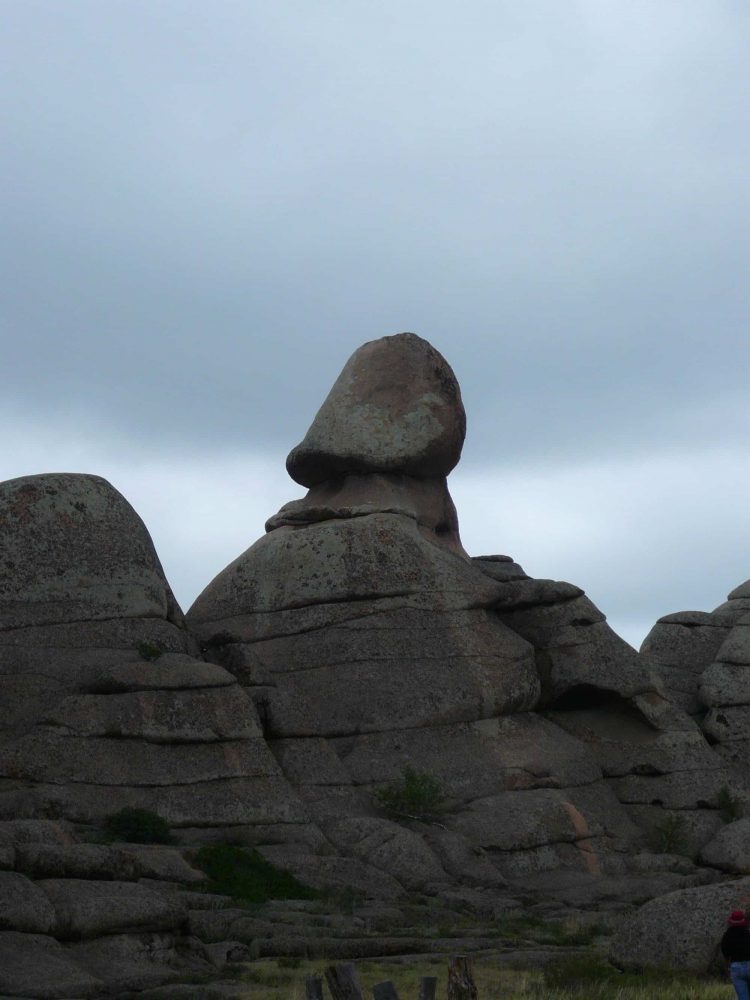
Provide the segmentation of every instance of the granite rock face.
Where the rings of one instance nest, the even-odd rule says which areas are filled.
[[[203,662],[171,592],[145,526],[130,505],[102,478],[84,475],[54,474],[15,480],[0,485],[0,531],[4,556],[0,583],[0,817],[6,819],[55,817],[94,826],[125,805],[157,809],[174,827],[262,826],[282,823],[286,829],[309,826],[305,807],[286,781],[265,742],[254,707],[233,676],[217,665]]]
[[[290,453],[287,463],[288,472],[295,481],[308,487],[349,474],[392,473],[427,478],[446,476],[458,462],[465,434],[465,416],[458,384],[448,363],[428,342],[410,332],[369,342],[358,349],[347,363],[317,415],[303,441]]]
[[[704,974],[718,963],[717,946],[726,927],[727,916],[733,909],[746,909],[750,900],[750,879],[744,878],[719,885],[704,886],[673,892],[650,901],[623,922],[613,940],[610,958],[619,966],[626,968],[641,968],[649,966],[670,967]]]
[[[449,791],[451,811],[444,824],[466,853],[487,851],[502,879],[558,866],[600,871],[607,855],[637,845],[644,832],[630,807],[680,799],[678,773],[698,772],[715,809],[724,768],[693,721],[669,702],[651,666],[609,628],[603,615],[577,586],[531,578],[509,556],[468,557],[461,543],[457,518],[444,478],[459,459],[465,420],[458,387],[446,362],[425,342],[407,333],[366,344],[349,360],[301,445],[291,452],[287,464],[292,477],[310,488],[306,498],[289,502],[266,523],[267,534],[219,574],[190,608],[188,622],[207,658],[227,668],[252,698],[276,758],[326,834],[350,854],[394,875],[400,863],[396,842],[371,852],[365,822],[380,814],[373,792],[409,766],[436,775]],[[344,843],[338,834],[343,820],[354,822]],[[646,775],[675,790],[655,792]],[[428,872],[431,866],[421,861],[414,870]]]
[[[694,714],[715,753],[728,768],[728,783],[743,790],[745,800],[750,794],[750,773],[747,766],[750,738],[748,727],[750,720],[750,581],[746,581],[729,593],[727,601],[711,612],[683,612],[660,619],[644,642],[640,653],[660,672],[672,700]]]
[[[0,492],[0,521],[2,537],[3,565],[0,575],[0,630],[76,622],[132,618],[157,618],[177,622],[181,616],[149,536],[136,512],[108,482],[96,476],[73,474],[52,474],[20,478],[3,483]]]
[[[530,576],[509,555],[468,556],[445,478],[460,458],[466,423],[459,388],[449,365],[426,341],[406,333],[366,344],[352,356],[288,465],[291,476],[310,490],[267,520],[266,534],[212,580],[183,619],[144,524],[108,482],[92,475],[50,474],[0,483],[0,992],[21,996],[93,996],[122,987],[141,991],[220,962],[254,937],[258,922],[239,911],[226,918],[191,889],[205,877],[193,867],[191,850],[205,842],[245,843],[316,888],[397,902],[413,892],[445,899],[469,894],[480,909],[498,913],[515,892],[553,897],[557,906],[595,907],[605,900],[632,901],[647,884],[670,889],[736,871],[747,836],[741,822],[722,828],[727,794],[750,800],[745,734],[750,717],[750,586],[739,587],[715,613],[669,616],[658,623],[639,655],[617,636],[580,587]],[[168,821],[179,847],[86,844],[113,813],[128,805],[157,811]],[[385,810],[378,792],[408,768],[431,775],[445,788],[447,811],[440,817]],[[704,863],[637,853],[666,825],[684,832],[683,850]],[[45,979],[29,980],[26,955],[36,955]]]

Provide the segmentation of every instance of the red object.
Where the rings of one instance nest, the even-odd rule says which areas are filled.
[[[742,927],[748,927],[748,921],[744,911],[740,910],[733,910],[727,920],[727,926]]]

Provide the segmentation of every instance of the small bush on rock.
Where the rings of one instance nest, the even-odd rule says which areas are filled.
[[[147,809],[135,808],[124,808],[118,812],[109,816],[105,821],[105,830],[111,838],[133,843],[168,844],[174,843],[167,821],[158,814]]]
[[[317,899],[320,894],[315,890],[299,882],[291,873],[277,868],[267,861],[256,850],[224,844],[203,846],[198,852],[195,859],[196,866],[206,873],[211,881],[207,887],[208,891],[230,896],[235,899],[249,903],[260,903],[273,899]]]
[[[152,641],[144,640],[138,644],[138,652],[142,659],[149,661],[157,660],[165,651],[161,644]]]
[[[741,818],[744,812],[743,805],[739,798],[733,795],[728,786],[725,785],[720,788],[717,798],[717,803],[723,820],[727,823],[733,822]]]
[[[445,791],[440,781],[431,775],[406,766],[402,770],[400,779],[375,791],[375,799],[392,817],[422,820],[430,820],[445,810]]]
[[[652,829],[650,836],[650,845],[655,852],[669,854],[683,854],[687,853],[688,837],[688,829],[686,821],[682,816],[668,815]]]

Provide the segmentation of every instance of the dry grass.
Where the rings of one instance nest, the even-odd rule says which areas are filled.
[[[548,985],[542,970],[510,968],[502,965],[492,956],[482,956],[475,959],[474,970],[479,1000],[730,1000],[735,996],[731,985],[727,981],[694,979],[667,973],[655,973],[648,976],[621,976],[622,984],[605,972],[598,978],[595,966],[575,985]],[[248,1000],[304,1000],[306,975],[323,975],[324,961],[302,962],[291,968],[288,960],[260,960],[245,968],[242,978],[248,983]],[[391,979],[396,986],[401,1000],[417,1000],[421,976],[438,976],[437,999],[442,1000],[446,995],[447,961],[442,957],[410,963],[362,961],[356,963],[364,998],[371,998],[374,984]]]

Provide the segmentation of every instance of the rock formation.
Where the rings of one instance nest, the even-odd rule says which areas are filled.
[[[365,344],[348,362],[301,445],[292,450],[286,465],[294,478],[310,488],[306,498],[286,504],[267,524],[267,534],[221,573],[194,603],[187,619],[207,658],[226,667],[256,702],[272,750],[329,841],[393,875],[401,830],[377,811],[372,792],[407,765],[435,774],[450,792],[452,806],[445,833],[422,835],[423,864],[410,866],[409,885],[429,886],[452,878],[486,884],[487,865],[473,873],[466,860],[482,855],[504,879],[528,881],[553,868],[624,874],[626,853],[639,843],[643,809],[686,808],[696,778],[714,816],[717,792],[726,776],[695,723],[661,695],[646,662],[608,628],[603,616],[577,587],[529,577],[508,556],[467,557],[445,477],[459,458],[465,421],[458,386],[448,364],[421,338],[405,334]],[[304,875],[312,864],[284,848],[276,854]],[[376,829],[384,846],[374,855],[371,848]]]
[[[466,423],[458,384],[448,364],[425,340],[404,333],[366,344],[351,357],[300,445],[288,456],[288,472],[309,491],[268,519],[265,535],[210,582],[183,620],[143,522],[106,481],[90,475],[50,474],[0,483],[0,970],[0,992],[21,996],[95,996],[126,983],[139,990],[215,960],[260,931],[242,912],[207,915],[191,888],[204,877],[191,866],[190,848],[210,840],[249,844],[311,885],[389,901],[420,893],[494,913],[538,896],[550,907],[616,906],[717,879],[734,870],[750,835],[743,821],[723,827],[722,810],[746,794],[750,589],[745,585],[710,616],[693,613],[661,618],[639,655],[617,636],[581,589],[567,583],[529,578],[508,555],[468,556],[446,479],[460,457]],[[406,766],[430,775],[445,787],[448,808],[439,823],[386,813],[375,792],[399,778]],[[109,815],[127,805],[159,811],[180,841],[178,847],[148,848],[90,843]],[[680,847],[701,865],[649,850],[663,830],[680,831]],[[27,987],[28,954],[35,954],[61,988]]]

